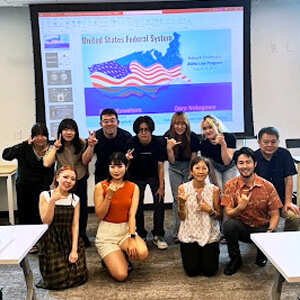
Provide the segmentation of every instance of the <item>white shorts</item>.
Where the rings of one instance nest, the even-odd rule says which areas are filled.
[[[128,222],[118,223],[112,223],[101,220],[99,224],[96,237],[95,244],[97,248],[99,255],[102,259],[109,254],[115,251],[121,250],[121,245],[129,236]]]

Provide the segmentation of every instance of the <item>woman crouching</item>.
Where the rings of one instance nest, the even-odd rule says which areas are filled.
[[[148,255],[148,250],[144,241],[136,234],[135,229],[136,225],[135,216],[137,210],[139,197],[139,189],[134,183],[130,182],[125,179],[126,168],[128,163],[127,159],[123,153],[117,152],[112,155],[109,159],[109,175],[108,179],[97,184],[95,188],[94,197],[96,216],[100,221],[96,237],[96,245],[103,264],[114,279],[118,281],[125,281],[131,268],[131,264],[126,257],[135,260],[145,260]]]

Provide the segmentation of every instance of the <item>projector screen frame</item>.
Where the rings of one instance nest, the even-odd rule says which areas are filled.
[[[36,121],[46,123],[44,91],[42,67],[41,47],[38,20],[38,13],[45,12],[76,12],[84,11],[88,12],[95,11],[119,11],[150,10],[173,9],[224,7],[228,7],[243,6],[244,10],[244,18],[243,22],[244,38],[243,42],[244,54],[243,76],[244,90],[244,132],[232,132],[239,138],[252,138],[254,133],[253,124],[252,94],[251,87],[250,48],[250,0],[224,0],[226,1],[212,0],[208,1],[204,0],[199,1],[157,1],[152,3],[146,2],[116,2],[110,3],[104,2],[100,3],[70,4],[52,4],[30,5],[30,10],[33,41],[34,63],[36,102]]]

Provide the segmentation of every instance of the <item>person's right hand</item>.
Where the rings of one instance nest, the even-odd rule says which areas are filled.
[[[133,149],[129,149],[125,155],[126,159],[129,161],[133,159],[133,157],[132,153],[134,152],[134,147]]]
[[[57,201],[63,198],[62,194],[61,194],[57,188],[53,190],[50,200],[51,201],[55,203]]]
[[[187,195],[185,193],[181,192],[182,193],[178,193],[177,198],[178,200],[183,202],[184,203],[185,203],[187,199]]]
[[[166,137],[165,138],[167,142],[167,149],[171,150],[175,146],[182,143],[181,141],[177,141],[173,138],[169,139],[170,138]]]
[[[35,140],[35,136],[32,140],[32,136],[30,135],[27,141],[28,143],[28,145],[31,145]]]
[[[117,190],[121,188],[121,186],[118,186],[113,183],[112,182],[109,186],[105,185],[106,192],[106,196],[109,198],[113,198],[112,197],[115,193]]]
[[[54,133],[55,142],[54,143],[54,147],[58,149],[61,148],[62,145],[61,140],[61,134],[60,134],[58,139],[57,137]]]

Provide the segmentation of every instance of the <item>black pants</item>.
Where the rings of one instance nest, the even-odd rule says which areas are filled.
[[[239,221],[234,219],[229,219],[224,223],[223,228],[223,232],[225,237],[227,241],[228,252],[230,258],[233,258],[237,256],[240,256],[239,241],[241,241],[247,243],[252,243],[250,236],[251,233],[266,232],[269,226],[269,224],[259,227],[250,227]],[[266,257],[264,255],[257,247],[257,257],[262,259]]]
[[[138,181],[134,181],[138,186],[140,190],[140,193],[138,209],[136,215],[136,225],[138,234],[143,238],[147,236],[147,231],[145,230],[144,217],[144,203],[143,205],[144,198],[144,194],[147,184],[149,184],[153,198],[154,210],[153,218],[154,226],[152,232],[153,236],[157,235],[160,236],[164,236],[164,199],[159,200],[159,196],[155,194],[159,186],[159,180],[158,176],[156,177],[152,177],[145,180]]]
[[[218,271],[219,259],[219,243],[217,242],[211,243],[201,247],[198,243],[194,242],[195,243],[180,243],[181,259],[182,257],[183,266],[188,276],[196,276],[202,274],[205,276],[213,276]]]
[[[40,193],[44,190],[41,185],[21,184],[16,184],[17,199],[18,211],[18,224],[42,224],[39,212],[39,199]]]
[[[80,209],[79,228],[79,235],[82,236],[86,235],[86,231],[88,218],[87,199],[87,182],[88,176],[84,176],[84,177],[79,180],[78,180],[76,189],[74,192],[80,199]]]

